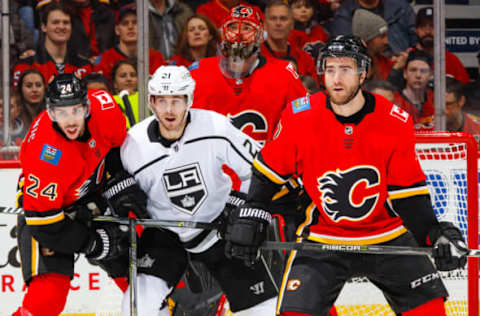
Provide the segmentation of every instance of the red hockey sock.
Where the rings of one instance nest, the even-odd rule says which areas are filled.
[[[69,276],[55,273],[49,273],[47,274],[42,274],[34,277],[30,283],[25,294],[22,306],[25,309],[34,316],[57,316],[62,312],[65,306],[70,284],[70,280]]]
[[[124,293],[125,293],[129,285],[128,281],[127,281],[126,277],[119,277],[117,278],[113,278],[113,280],[116,284],[119,289]]]
[[[402,316],[422,316],[426,315],[445,316],[446,314],[443,298],[440,297],[427,302],[413,309],[406,312],[402,313]]]

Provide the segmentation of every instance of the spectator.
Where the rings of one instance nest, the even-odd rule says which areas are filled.
[[[362,89],[369,91],[369,92],[381,95],[391,102],[394,103],[394,97],[396,90],[394,86],[390,83],[388,81],[382,80],[370,80],[362,85]]]
[[[150,48],[160,51],[166,60],[169,60],[173,55],[180,31],[185,24],[188,18],[193,15],[193,11],[185,4],[178,0],[150,0],[149,11],[150,9],[149,20],[149,37]]]
[[[477,55],[477,63],[478,67],[477,72],[477,76],[476,80],[469,83],[464,86],[464,92],[466,99],[466,105],[465,107],[468,112],[475,111],[476,114],[480,112],[480,51]]]
[[[103,90],[109,93],[110,94],[112,94],[112,91],[110,81],[103,75],[99,73],[93,72],[92,72],[82,78],[83,83],[87,89],[87,90],[92,89],[98,89]]]
[[[424,51],[432,56],[433,56],[434,42],[433,13],[433,7],[424,7],[418,11],[416,21],[416,32],[419,40],[415,47],[416,49]],[[445,72],[465,84],[470,82],[470,76],[457,56],[445,49]]]
[[[45,109],[46,103],[46,81],[40,72],[36,69],[26,69],[19,78],[18,90],[20,95],[20,101],[21,103],[23,120],[28,129],[32,122],[38,114],[39,114]]]
[[[190,66],[193,62],[205,57],[211,57],[216,55],[218,42],[220,37],[218,30],[208,18],[201,14],[195,14],[189,18],[183,28],[177,43],[176,50],[177,54],[170,59],[170,64],[180,66]]]
[[[241,4],[251,7],[258,12],[263,21],[263,12],[258,6],[254,5],[242,0],[211,0],[203,4],[198,7],[196,12],[204,15],[212,21],[215,26],[219,29],[224,21],[229,15],[231,9]]]
[[[312,77],[318,82],[317,70],[313,58],[307,53],[298,47],[291,45],[288,41],[289,34],[293,27],[294,22],[292,12],[289,6],[280,0],[274,0],[267,4],[265,12],[265,30],[267,33],[267,38],[261,46],[261,54],[268,58],[279,58],[292,57],[297,61],[298,71],[299,75],[308,75]]]
[[[4,105],[10,107],[9,116],[9,140],[7,144],[9,146],[15,146],[19,147],[28,130],[28,127],[23,120],[21,103],[20,96],[19,92],[12,90],[10,96],[10,104]],[[0,160],[18,160],[19,149],[18,151],[16,148],[2,148],[2,150],[0,153]],[[5,146],[4,140],[3,129],[4,124],[3,109],[3,99],[0,98],[0,148]],[[0,87],[0,93],[2,93],[4,88]]]
[[[61,0],[62,3],[70,8],[73,12],[72,19],[72,35],[69,42],[69,48],[84,58],[93,61],[98,55],[114,46],[114,38],[115,13],[103,0]]]
[[[109,49],[100,55],[94,62],[94,69],[95,71],[103,74],[107,79],[111,79],[111,74],[112,68],[116,61],[123,59],[130,59],[135,60],[137,57],[137,40],[138,36],[137,29],[137,23],[136,6],[134,3],[125,5],[119,9],[115,25],[115,34],[118,36],[119,42],[115,47]],[[160,52],[150,48],[149,51],[149,63],[150,75],[152,75],[159,66],[167,64],[163,56]]]
[[[445,109],[446,117],[446,129],[451,132],[463,131],[472,134],[479,143],[480,139],[480,121],[477,116],[464,112],[463,110],[466,100],[463,90],[463,85],[459,81],[452,77],[446,76],[446,92],[445,99],[446,105]]]
[[[136,68],[136,63],[128,59],[126,60],[120,60],[113,66],[112,75],[114,94],[114,99],[119,105],[127,120],[127,128],[129,128],[139,121],[138,112],[139,103],[138,100],[138,74]],[[128,92],[124,98],[128,98],[128,104],[124,99],[122,91]]]
[[[384,54],[388,47],[388,40],[387,36],[388,26],[385,20],[380,16],[364,9],[357,9],[353,15],[352,28],[353,35],[360,37],[362,40],[366,42],[369,54],[372,59],[372,64],[367,76],[367,80],[386,80],[394,63],[387,57]]]
[[[333,20],[327,25],[327,29],[332,37],[339,35],[352,34],[352,18],[354,13],[359,7],[370,11],[382,17],[388,23],[388,40],[394,56],[416,44],[417,38],[415,32],[415,14],[413,9],[407,1],[403,0],[344,0],[341,5],[336,11]]]
[[[294,22],[294,28],[291,32],[289,36],[289,41],[293,46],[294,42],[295,34],[303,34],[306,39],[306,43],[300,43],[299,48],[303,48],[304,44],[309,42],[313,42],[320,41],[324,43],[330,38],[321,25],[318,24],[315,18],[317,9],[316,4],[318,3],[314,0],[289,0],[288,3],[292,11]]]
[[[14,67],[13,78],[13,85],[17,88],[18,80],[23,71],[30,68],[38,69],[47,83],[55,74],[64,73],[74,73],[80,77],[92,71],[92,67],[89,61],[72,52],[71,47],[67,43],[72,35],[71,14],[69,10],[64,6],[53,1],[44,8],[41,23],[41,29],[44,36],[43,42],[38,46],[35,55],[21,59],[18,64]]]
[[[422,51],[415,50],[409,53],[403,75],[406,82],[405,88],[395,94],[394,103],[409,113],[412,117],[416,129],[421,130],[429,130],[433,128],[434,103],[432,90],[428,88],[428,83],[432,75],[432,59],[430,55]]]
[[[18,13],[18,4],[14,1],[9,1],[10,16],[10,23],[9,32],[10,36],[9,41],[10,51],[10,55],[9,59],[10,63],[10,69],[4,69],[10,72],[21,57],[25,58],[33,53],[34,45],[34,40],[32,34],[28,29],[20,17]],[[0,42],[2,38],[1,26],[0,29]],[[2,3],[0,3],[0,11],[3,12],[2,7]],[[3,66],[0,65],[0,70],[3,71]]]

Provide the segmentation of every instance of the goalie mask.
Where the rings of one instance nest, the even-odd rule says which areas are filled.
[[[341,35],[327,41],[324,47],[319,52],[317,63],[317,68],[318,74],[323,74],[326,64],[325,66],[326,59],[331,57],[335,58],[340,57],[350,57],[356,61],[357,69],[358,73],[368,72],[371,63],[371,59],[366,46],[359,37],[351,35]]]
[[[243,5],[239,5],[231,9],[229,16],[224,21],[221,27],[221,33],[222,39],[219,45],[220,68],[225,76],[231,78],[240,78],[251,72],[262,42],[263,42],[263,24],[259,13],[251,7]]]

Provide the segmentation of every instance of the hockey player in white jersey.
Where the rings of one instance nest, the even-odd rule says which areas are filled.
[[[121,156],[124,166],[135,178],[148,197],[147,209],[152,219],[167,220],[180,220],[217,223],[221,221],[225,209],[233,207],[245,195],[231,191],[232,182],[222,169],[224,163],[234,170],[243,182],[242,191],[247,191],[253,159],[260,147],[254,140],[233,126],[225,116],[207,110],[191,109],[195,83],[186,67],[160,66],[148,83],[149,105],[154,114],[129,130],[127,137],[121,148]],[[234,316],[274,316],[277,297],[275,288],[262,263],[247,267],[242,260],[227,258],[224,252],[225,242],[219,238],[219,231],[175,227],[166,229],[146,228],[138,241],[138,271],[137,282],[138,300],[137,307],[139,316],[169,316],[168,308],[161,304],[179,281],[187,266],[188,257],[204,264],[218,282],[228,298]],[[269,213],[259,214],[246,214],[248,218],[255,217],[265,230],[270,220]],[[129,316],[129,291],[126,291],[122,305],[122,316]]]

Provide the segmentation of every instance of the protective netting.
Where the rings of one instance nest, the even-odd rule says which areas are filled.
[[[466,240],[468,240],[469,226],[468,210],[474,203],[478,203],[478,194],[468,186],[467,180],[471,165],[467,165],[467,157],[473,156],[476,164],[476,147],[467,146],[468,142],[462,139],[462,135],[457,133],[449,136],[445,133],[438,133],[446,137],[452,137],[447,140],[438,138],[441,143],[435,143],[435,132],[428,139],[423,136],[418,141],[416,147],[416,153],[426,177],[435,211],[439,220],[444,221],[450,221],[460,228]],[[381,292],[376,288],[365,278],[357,278],[351,280],[344,288],[339,298],[335,304],[339,315],[395,315],[388,305]],[[469,315],[469,304],[476,304],[477,307],[470,306],[470,312],[475,311],[478,316],[478,282],[478,262],[475,266],[476,272],[472,269],[472,262],[468,263],[468,268],[440,273],[450,295],[446,303],[447,315]],[[474,178],[475,182],[471,184],[478,187],[478,172]],[[478,216],[470,217],[470,223],[474,217],[478,223]],[[477,228],[475,228],[477,241],[478,243],[478,235]]]

